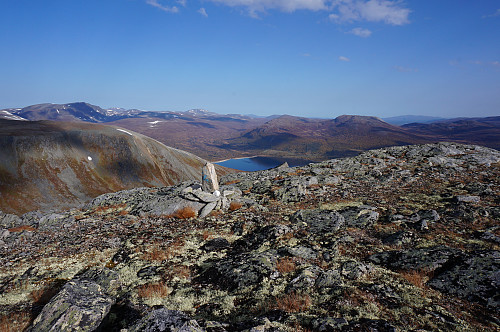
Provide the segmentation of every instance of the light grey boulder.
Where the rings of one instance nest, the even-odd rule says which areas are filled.
[[[22,225],[22,219],[16,215],[12,214],[7,214],[0,211],[0,227],[5,228],[13,228]]]
[[[219,190],[219,185],[214,165],[211,163],[207,163],[202,169],[202,185],[203,191],[209,192],[212,193],[218,190]]]

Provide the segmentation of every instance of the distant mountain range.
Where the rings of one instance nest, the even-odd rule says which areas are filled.
[[[37,210],[67,209],[78,205],[101,194],[134,187],[174,185],[185,180],[201,180],[201,169],[207,161],[190,153],[168,147],[150,138],[132,131],[100,124],[79,122],[29,121],[0,120],[0,210],[12,213],[20,213]],[[78,113],[83,118],[98,117],[98,113]],[[227,169],[217,166],[218,172],[222,174],[227,173]]]
[[[144,111],[135,109],[129,110],[118,108],[105,109],[86,103],[81,102],[66,104],[41,104],[18,109],[6,109],[0,111],[0,117],[11,119],[69,121],[104,123],[126,128],[153,138],[167,145],[193,153],[203,158],[214,161],[229,158],[261,155],[320,160],[357,154],[364,150],[388,146],[452,141],[464,143],[472,143],[500,149],[500,132],[499,117],[464,119],[444,119],[432,117],[410,115],[383,119],[373,117],[350,115],[343,115],[333,119],[313,119],[285,115],[279,116],[262,117],[234,114],[223,115],[200,109],[191,110],[184,112],[166,112]]]
[[[388,123],[399,126],[412,123],[430,123],[440,121],[447,120],[446,118],[438,117],[427,116],[411,115],[401,115],[403,116],[399,116],[383,118],[382,120]]]

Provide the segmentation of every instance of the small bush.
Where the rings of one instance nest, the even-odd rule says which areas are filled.
[[[239,209],[243,206],[242,205],[240,202],[232,201],[230,204],[229,209],[230,211],[234,211]]]
[[[303,312],[307,310],[311,305],[311,299],[309,295],[307,294],[296,293],[294,292],[289,294],[284,295],[275,299],[275,302],[271,305],[271,309],[277,309],[282,310],[286,312],[292,313]]]
[[[165,260],[170,257],[168,257],[168,253],[164,250],[157,246],[153,246],[152,248],[142,255],[142,259],[149,261],[158,261],[160,262]]]
[[[416,270],[402,271],[401,274],[402,277],[415,286],[419,288],[424,288],[427,281],[432,278],[432,272],[424,269],[420,270]]]
[[[292,257],[283,257],[278,260],[276,266],[277,271],[278,271],[283,274],[286,273],[288,273],[296,270],[296,265]]]
[[[203,240],[205,241],[211,238],[213,238],[214,234],[214,232],[213,231],[205,230],[204,230],[202,234]]]
[[[31,321],[31,317],[29,313],[25,312],[19,312],[11,314],[0,317],[0,332],[13,332],[24,331],[29,325]]]
[[[174,276],[178,276],[176,277],[187,279],[191,276],[191,272],[189,267],[184,265],[176,265],[178,266],[174,266],[172,270]]]
[[[184,207],[184,208],[177,210],[172,216],[178,219],[187,219],[196,217],[197,213],[195,212],[193,208],[189,207]]]
[[[138,296],[142,298],[162,298],[167,296],[171,293],[171,289],[164,283],[159,283],[155,284],[148,284],[140,286],[139,285],[138,292]]]

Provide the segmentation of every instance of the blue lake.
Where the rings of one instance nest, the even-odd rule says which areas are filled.
[[[290,167],[303,166],[308,164],[312,161],[307,160],[293,159],[282,158],[264,157],[254,157],[250,158],[231,159],[224,161],[216,163],[217,164],[226,167],[244,171],[255,171],[264,170],[276,167],[286,162],[288,163]]]

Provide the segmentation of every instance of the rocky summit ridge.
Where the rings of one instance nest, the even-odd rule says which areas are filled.
[[[99,196],[81,208],[54,214],[31,212],[20,217],[3,213],[0,217],[0,329],[15,331],[329,331],[491,331],[500,329],[500,225],[500,152],[483,147],[450,143],[404,146],[367,151],[355,157],[331,160],[295,168],[284,165],[268,171],[228,174],[220,179],[220,195],[203,191],[200,184],[192,181],[170,187],[138,188]]]

